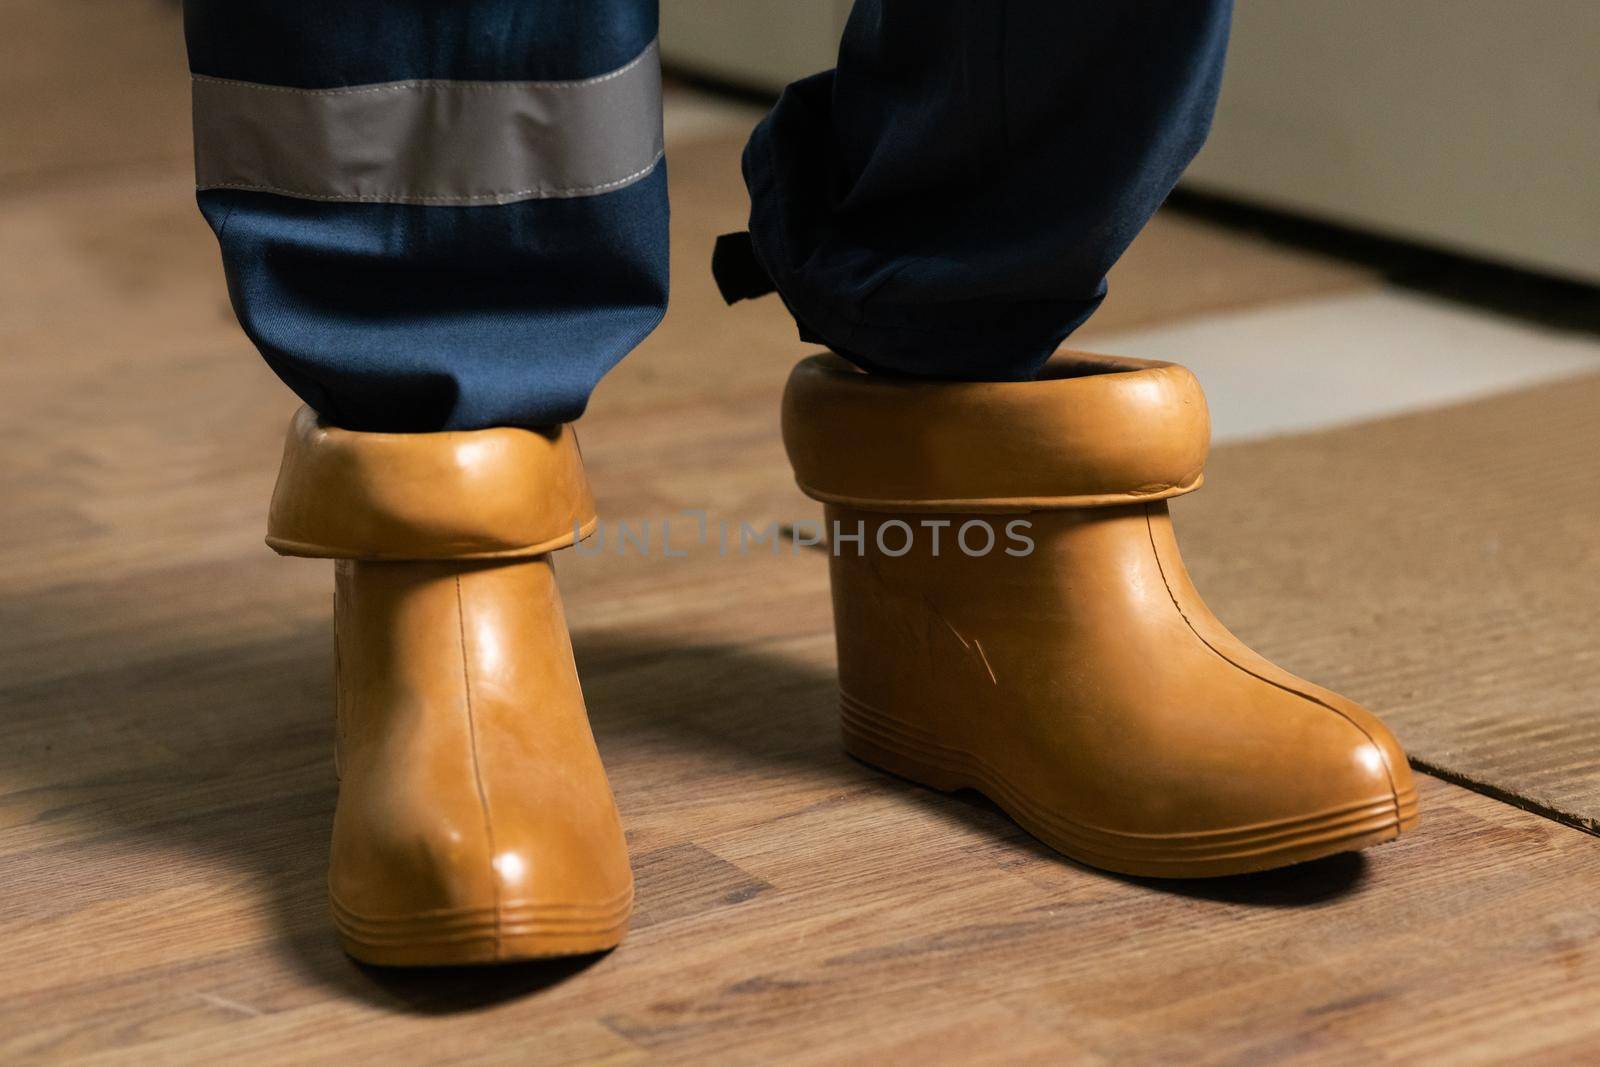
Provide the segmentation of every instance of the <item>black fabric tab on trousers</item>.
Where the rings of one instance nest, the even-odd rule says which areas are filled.
[[[776,287],[754,254],[752,238],[748,231],[719,235],[716,241],[711,264],[712,273],[725,302],[731,305],[741,300],[759,297],[774,292]]]

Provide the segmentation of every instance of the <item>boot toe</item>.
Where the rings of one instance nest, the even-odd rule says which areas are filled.
[[[1167,855],[1155,859],[1155,866],[1171,868],[1149,872],[1204,876],[1242,873],[1290,865],[1391,840],[1417,821],[1417,793],[1403,752],[1390,731],[1376,717],[1339,697],[1337,704],[1310,695],[1275,690],[1276,714],[1251,716],[1258,730],[1234,752],[1234,759],[1216,764],[1209,781],[1198,782],[1190,800],[1209,824],[1204,830],[1168,836],[1162,844]],[[1222,782],[1233,778],[1234,788]]]
[[[364,962],[388,966],[430,966],[485,963],[582,954],[615,948],[625,933],[632,902],[631,874],[620,834],[611,849],[594,840],[579,848],[570,841],[508,827],[489,845],[482,824],[457,823],[428,812],[395,808],[382,818],[336,826],[335,861],[329,882],[333,919],[347,953]]]
[[[1337,712],[1345,717],[1363,736],[1364,743],[1358,746],[1357,759],[1370,775],[1377,779],[1380,769],[1395,799],[1400,830],[1407,830],[1416,823],[1418,812],[1417,790],[1408,758],[1398,740],[1385,723],[1367,709],[1331,692],[1327,703]]]
[[[528,882],[527,871],[550,864],[523,850],[509,850],[475,863],[430,863],[432,876],[400,873],[415,864],[394,864],[378,883],[391,886],[411,878],[414,889],[404,907],[363,908],[348,902],[335,888],[331,901],[334,922],[347,953],[364,962],[388,966],[428,966],[473,964],[587,954],[615,948],[625,934],[633,899],[631,878],[605,888],[593,887],[586,892],[553,894]]]
[[[1392,837],[1413,827],[1418,819],[1418,797],[1414,779],[1406,754],[1391,730],[1376,716],[1364,708],[1336,694],[1328,694],[1332,699],[1325,702],[1330,711],[1341,716],[1349,725],[1348,754],[1344,757],[1348,765],[1343,775],[1331,774],[1329,778],[1339,783],[1345,795],[1355,799],[1387,793],[1393,802],[1393,827],[1386,837]],[[1329,753],[1330,772],[1338,761],[1338,753]]]
[[[1088,803],[1039,803],[1022,796],[1011,797],[1018,820],[1063,852],[1092,865],[1132,875],[1160,877],[1208,877],[1239,874],[1289,865],[1391,840],[1417,821],[1416,791],[1402,749],[1381,722],[1356,705],[1328,700],[1237,674],[1222,704],[1181,712],[1138,754],[1125,748],[1113,749],[1090,780],[1117,783]],[[1068,816],[1074,808],[1101,815],[1084,822]]]
[[[497,903],[497,959],[522,959],[603,951],[615,947],[624,937],[632,907],[633,884],[624,844],[619,834],[616,843],[610,847],[598,836],[577,843],[552,840],[502,845],[491,861],[496,877]]]

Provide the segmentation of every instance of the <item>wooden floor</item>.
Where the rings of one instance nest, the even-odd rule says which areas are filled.
[[[634,933],[620,951],[582,965],[400,973],[363,968],[341,955],[325,919],[323,876],[333,801],[328,566],[273,558],[259,542],[282,430],[293,404],[238,336],[183,171],[181,121],[181,58],[167,4],[15,0],[0,15],[0,130],[41,149],[0,161],[0,480],[0,1062],[358,1063],[1576,1063],[1600,1059],[1600,843],[1586,834],[1428,778],[1420,832],[1390,847],[1250,879],[1161,884],[1105,876],[1055,858],[981,802],[934,795],[851,763],[836,747],[825,560],[813,551],[721,557],[713,546],[681,559],[564,555],[560,565],[592,716],[629,832],[639,897]],[[776,436],[776,397],[798,346],[774,303],[718,310],[703,269],[713,236],[740,221],[735,138],[676,146],[675,306],[662,330],[602,387],[580,433],[607,522],[668,518],[687,508],[758,526],[815,514],[792,487]],[[1127,323],[1236,300],[1244,277],[1254,298],[1369,284],[1360,273],[1164,218],[1137,247],[1107,318]],[[99,94],[94,109],[39,117],[50,48],[96,58],[134,88]],[[1220,265],[1178,299],[1155,280]]]

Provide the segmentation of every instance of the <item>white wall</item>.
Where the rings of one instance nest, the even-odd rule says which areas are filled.
[[[1600,281],[1600,0],[1239,0],[1223,94],[1211,140],[1188,174],[1188,183],[1197,187],[1591,281]]]
[[[852,0],[661,0],[661,42],[664,61],[695,73],[717,77],[739,85],[776,90],[799,78],[834,66],[843,25]]]

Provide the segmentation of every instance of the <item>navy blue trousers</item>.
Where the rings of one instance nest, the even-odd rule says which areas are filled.
[[[218,236],[233,304],[243,327],[277,375],[330,422],[352,429],[405,432],[561,423],[580,416],[597,381],[656,327],[666,307],[668,206],[657,115],[649,119],[656,0],[188,0],[186,26],[195,93],[200,208]],[[1205,137],[1220,81],[1231,0],[857,0],[834,70],[792,84],[752,135],[742,162],[751,197],[750,250],[805,334],[875,372],[972,380],[1027,379],[1103,299],[1107,271],[1166,196]]]

